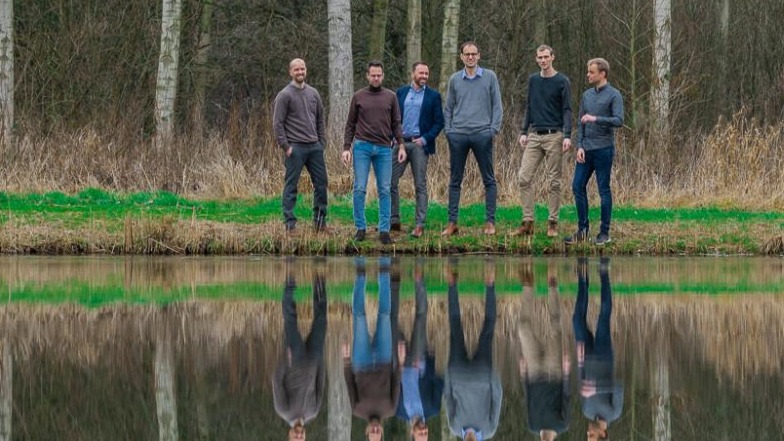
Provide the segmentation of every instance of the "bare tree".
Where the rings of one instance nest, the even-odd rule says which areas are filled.
[[[156,106],[155,111],[156,133],[156,143],[159,147],[163,147],[172,135],[174,124],[174,109],[177,87],[181,21],[182,0],[163,0],[161,43],[156,89]]]
[[[10,441],[12,438],[12,418],[13,404],[12,400],[13,374],[13,361],[10,342],[5,338],[0,339],[0,441]]]
[[[653,387],[654,401],[653,411],[654,441],[671,441],[671,413],[670,398],[669,369],[667,362],[663,354],[659,353],[653,361]]]
[[[388,19],[389,0],[375,0],[374,2],[373,21],[370,34],[370,44],[369,51],[370,59],[382,61],[383,63],[384,55],[384,51],[386,39],[386,26]]]
[[[12,131],[14,123],[14,56],[13,33],[13,0],[0,0],[0,123],[2,126],[0,133],[3,145],[8,149],[11,145],[12,141]]]
[[[456,60],[458,49],[458,31],[460,8],[460,0],[446,0],[444,8],[444,18],[442,34],[442,51],[439,89],[443,95],[445,92],[449,79],[456,67]]]
[[[354,91],[353,80],[353,62],[351,28],[351,0],[328,0],[329,62],[329,114],[328,123],[329,143],[339,145],[342,134],[342,130],[348,113],[349,102]]]
[[[154,363],[154,370],[156,405],[159,429],[159,441],[174,441],[178,440],[177,408],[175,390],[175,370],[173,358],[171,336],[166,330],[159,330],[156,340]]]
[[[407,67],[410,67],[414,63],[422,59],[422,4],[421,0],[408,0],[407,17],[408,24],[406,49],[407,57]]]
[[[205,95],[207,79],[207,68],[208,56],[211,44],[211,29],[213,5],[213,0],[202,0],[199,22],[199,34],[194,63],[195,74],[194,75],[194,100],[191,111],[191,120],[194,129],[201,130],[203,127],[205,100]]]
[[[652,83],[651,98],[651,110],[656,136],[664,140],[669,139],[669,112],[670,90],[670,72],[672,48],[671,29],[672,20],[670,0],[654,0],[654,19],[655,41],[653,49],[653,61],[655,76]]]
[[[345,383],[343,362],[341,352],[342,341],[348,334],[347,323],[341,320],[336,325],[330,324],[333,329],[327,336],[327,351],[328,399],[328,441],[341,441],[350,439],[352,423],[352,409]]]

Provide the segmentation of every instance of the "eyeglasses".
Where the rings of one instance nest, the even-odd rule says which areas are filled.
[[[462,55],[466,57],[475,57],[479,55],[478,51],[473,53],[463,53]]]

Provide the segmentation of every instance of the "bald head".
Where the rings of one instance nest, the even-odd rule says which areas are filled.
[[[306,75],[306,66],[304,60],[298,58],[294,58],[289,64],[289,73],[292,80],[295,84],[301,87],[303,86],[305,81]]]

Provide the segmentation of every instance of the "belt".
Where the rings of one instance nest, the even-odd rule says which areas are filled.
[[[404,137],[403,140],[404,142],[409,143],[414,142],[412,141],[416,138],[414,137]]]
[[[560,132],[560,130],[558,129],[544,129],[542,130],[534,130],[534,131],[537,135],[541,135],[554,134]]]

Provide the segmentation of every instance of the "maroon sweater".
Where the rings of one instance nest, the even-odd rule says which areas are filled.
[[[358,91],[353,95],[345,128],[344,143],[344,150],[350,150],[355,139],[368,142],[373,144],[391,146],[392,140],[396,138],[399,144],[403,145],[402,125],[398,100],[394,92],[385,88],[372,88],[368,86]]]

